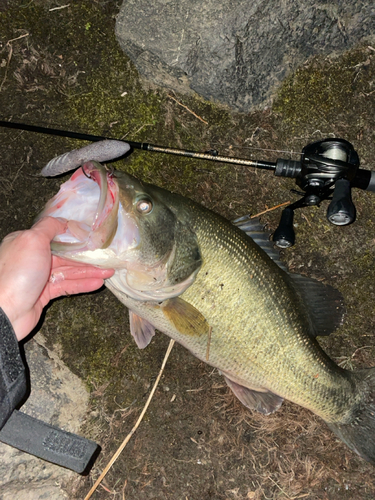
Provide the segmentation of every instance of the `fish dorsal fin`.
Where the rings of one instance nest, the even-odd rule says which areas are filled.
[[[153,325],[146,320],[140,317],[130,310],[129,311],[130,331],[139,349],[144,349],[150,342],[152,338],[155,334],[155,329]]]
[[[280,256],[279,251],[275,249],[274,245],[270,240],[270,232],[264,229],[264,225],[261,224],[258,218],[251,218],[249,214],[231,221],[232,223],[247,234],[279,267],[285,271],[287,271],[285,264],[280,260]]]
[[[235,395],[241,402],[245,406],[253,410],[256,410],[262,414],[267,415],[272,413],[279,409],[283,401],[283,398],[268,391],[262,392],[247,388],[235,382],[234,382],[224,375],[224,378],[227,384]]]
[[[310,333],[311,337],[322,336],[327,336],[342,324],[345,311],[343,298],[340,292],[329,285],[325,285],[316,280],[292,273],[289,273],[286,266],[280,259],[279,251],[275,249],[273,243],[269,240],[270,232],[265,231],[258,218],[250,218],[250,214],[231,221],[232,223],[247,234],[258,246],[264,250],[271,259],[284,271],[289,275],[290,281],[298,296],[300,297],[302,306],[307,310],[311,324]]]
[[[164,314],[173,324],[180,334],[191,336],[200,336],[209,332],[209,326],[204,316],[193,306],[181,298],[179,297],[175,297],[167,300],[161,304],[161,308]]]
[[[344,301],[343,297],[339,291],[331,286],[323,284],[319,281],[296,274],[289,273],[289,277],[292,285],[301,299],[301,303],[307,310],[310,319],[311,327],[310,335],[313,337],[320,336],[327,336],[337,328],[342,325],[345,312]]]

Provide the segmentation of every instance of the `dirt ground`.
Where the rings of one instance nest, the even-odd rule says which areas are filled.
[[[314,58],[287,80],[269,108],[246,115],[235,114],[212,103],[145,86],[127,57],[119,50],[114,35],[114,24],[119,2],[86,1],[66,3],[49,0],[0,0],[0,119],[203,151],[215,148],[222,154],[272,161],[279,157],[297,157],[305,144],[326,137],[341,137],[350,141],[358,151],[363,168],[375,169],[375,45],[369,42],[342,56]],[[288,402],[276,413],[267,417],[246,410],[229,391],[219,373],[175,345],[156,393],[141,426],[92,498],[98,499],[241,500],[250,499],[369,500],[375,498],[375,469],[340,443],[317,416]],[[71,370],[85,381],[91,392],[91,406],[82,433],[99,442],[103,450],[90,475],[66,485],[69,498],[83,498],[138,417],[156,377],[169,341],[160,333],[146,350],[138,351],[129,333],[127,310],[105,289],[89,295],[56,300],[48,309],[40,329]],[[345,324],[321,344],[339,365],[354,369],[375,365],[374,312],[375,195],[356,190],[353,194],[358,220],[348,227],[334,227],[326,221],[327,203],[296,212],[296,245],[282,254],[292,271],[315,277],[337,287],[345,297],[347,311]],[[249,213],[256,214],[286,201],[296,201],[293,181],[274,178],[271,173],[245,168],[136,151],[128,160],[115,164],[140,178],[181,193],[230,218]],[[74,140],[0,128],[0,238],[14,230],[27,228],[64,179],[43,179],[38,174],[48,159],[84,144]],[[274,230],[280,216],[280,209],[263,215],[261,220]]]

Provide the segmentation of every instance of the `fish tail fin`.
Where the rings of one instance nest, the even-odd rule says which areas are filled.
[[[355,382],[357,399],[350,411],[350,416],[347,423],[326,423],[329,427],[350,449],[354,451],[365,460],[375,465],[375,368],[372,368],[350,373]]]

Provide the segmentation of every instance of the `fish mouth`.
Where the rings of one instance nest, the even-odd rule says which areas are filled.
[[[58,194],[50,200],[41,216],[61,217],[67,219],[67,229],[65,233],[57,236],[51,243],[51,248],[54,253],[61,254],[91,251],[108,248],[117,232],[119,200],[119,188],[112,171],[108,170],[98,163],[93,161],[89,161],[76,171],[70,179],[62,185]]]

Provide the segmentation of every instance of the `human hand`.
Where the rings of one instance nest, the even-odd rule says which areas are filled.
[[[61,257],[51,256],[50,241],[59,234],[64,233],[67,227],[66,221],[50,217],[41,218],[30,230],[14,232],[6,236],[0,246],[0,305],[10,321],[19,341],[29,334],[39,321],[43,308],[53,299],[60,296],[93,291],[101,287],[106,279],[112,276],[114,271],[110,269],[100,269],[91,265],[69,261]]]

